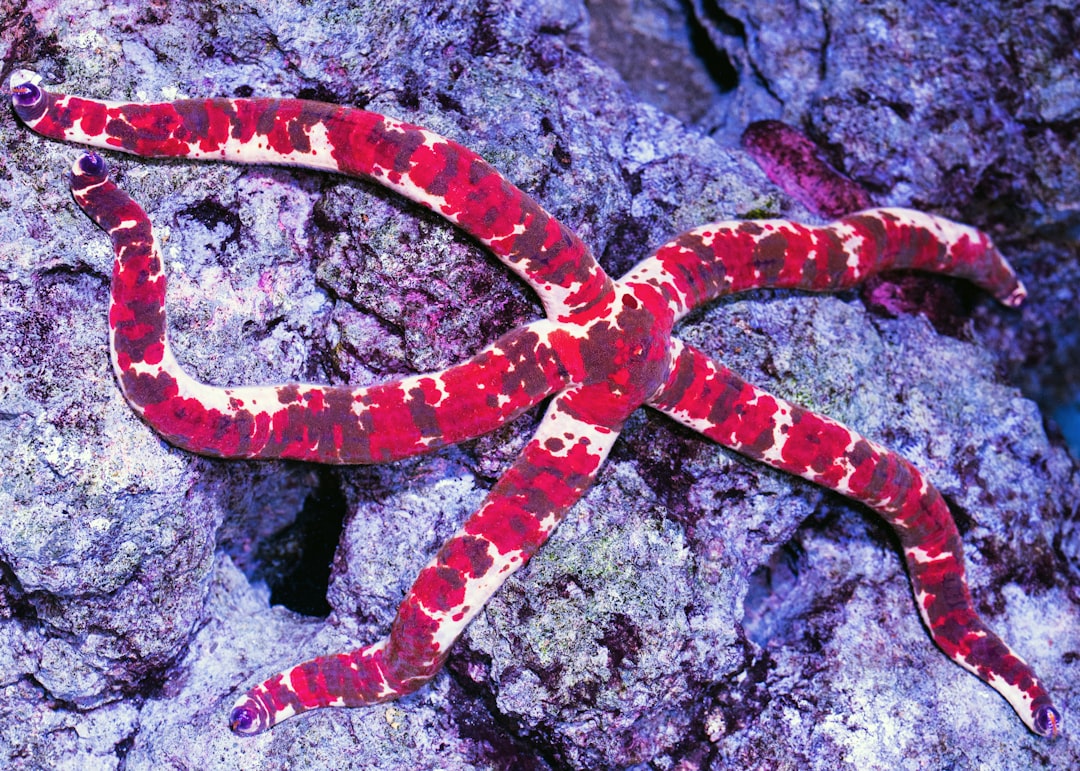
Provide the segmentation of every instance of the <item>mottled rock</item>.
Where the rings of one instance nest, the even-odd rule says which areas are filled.
[[[979,318],[979,324],[1006,358],[1011,379],[1068,431],[1074,454],[1080,453],[1080,320],[1078,316],[1077,245],[1080,233],[1080,63],[1077,52],[1077,17],[1073,4],[1049,0],[1019,4],[828,0],[814,3],[694,0],[694,21],[710,42],[699,47],[704,60],[729,60],[738,72],[738,85],[696,123],[721,141],[733,142],[750,120],[777,118],[802,130],[819,143],[831,163],[871,190],[880,204],[914,205],[958,217],[992,232],[1028,280],[1031,296],[1020,325]]]
[[[919,623],[892,536],[875,517],[833,495],[725,452],[650,412],[635,415],[594,488],[525,571],[514,577],[466,633],[443,673],[418,693],[386,706],[308,714],[251,740],[229,734],[224,717],[238,690],[302,658],[380,637],[412,577],[472,509],[529,435],[535,414],[455,449],[393,465],[353,469],[203,460],[165,446],[124,404],[108,369],[105,309],[111,258],[107,242],[68,200],[63,174],[78,150],[36,138],[9,117],[0,123],[6,183],[0,191],[0,495],[0,756],[8,768],[239,768],[382,769],[1070,767],[1079,761],[1070,735],[1080,673],[1078,466],[1014,386],[1032,384],[1031,361],[1066,360],[1077,285],[1050,240],[1076,226],[1075,59],[1060,54],[1068,23],[1050,2],[976,12],[976,3],[921,13],[911,4],[819,6],[732,2],[684,23],[678,2],[659,0],[636,17],[625,3],[483,1],[341,7],[342,3],[165,3],[95,8],[64,1],[2,12],[4,70],[29,66],[72,93],[139,100],[194,95],[295,95],[368,107],[426,126],[470,145],[579,233],[616,275],[682,228],[750,213],[809,215],[768,181],[736,144],[750,120],[781,117],[823,144],[831,162],[884,199],[964,216],[1004,239],[1032,292],[1030,306],[1014,314],[971,292],[944,326],[916,309],[885,315],[855,292],[832,298],[763,291],[697,313],[679,333],[762,386],[845,421],[907,455],[939,485],[959,518],[978,608],[1044,676],[1065,715],[1065,737],[1052,745],[1028,733],[999,696],[937,652]],[[191,371],[217,384],[309,380],[362,383],[448,365],[538,312],[535,299],[476,244],[448,225],[371,185],[303,171],[109,158],[123,186],[146,206],[165,243],[174,345]],[[722,71],[720,86],[684,109],[680,89]],[[279,606],[313,609],[325,596],[332,624]],[[685,38],[697,23],[724,51],[694,37],[704,68]],[[664,67],[650,88],[651,59],[610,53],[649,51]],[[1052,23],[1044,36],[1027,20],[1039,12]],[[340,540],[331,570],[314,563]]]

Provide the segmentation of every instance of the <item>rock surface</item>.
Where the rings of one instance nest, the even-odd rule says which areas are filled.
[[[1054,362],[1075,361],[1080,100],[1079,69],[1066,16],[1050,1],[1009,9],[962,3],[699,3],[690,23],[677,3],[487,0],[417,3],[121,3],[102,8],[67,0],[2,7],[2,74],[26,66],[73,94],[143,100],[202,95],[294,95],[362,106],[426,126],[475,148],[589,242],[616,276],[677,231],[713,220],[764,213],[807,219],[812,215],[772,185],[737,145],[749,121],[777,117],[806,131],[882,203],[915,205],[970,221],[996,234],[1033,292],[1020,314],[946,281],[932,305],[886,314],[867,292],[823,297],[764,291],[717,304],[689,320],[679,333],[760,385],[839,419],[910,457],[946,494],[962,530],[978,609],[1041,672],[1065,716],[1065,736],[1052,744],[1028,733],[1001,697],[939,654],[920,625],[892,536],[872,514],[799,481],[747,462],[644,410],[634,417],[595,486],[526,570],[515,576],[467,631],[442,674],[414,696],[367,710],[321,710],[246,741],[229,734],[224,719],[237,690],[299,659],[381,637],[413,576],[476,504],[528,437],[535,414],[447,452],[387,466],[350,469],[204,460],[166,446],[128,410],[109,373],[105,313],[111,250],[69,199],[63,176],[79,150],[38,139],[8,115],[0,124],[5,183],[0,197],[0,539],[0,761],[5,768],[418,769],[1066,768],[1080,764],[1073,730],[1080,693],[1080,477],[1077,464],[1028,398],[1044,398]],[[221,384],[297,379],[360,383],[447,366],[540,311],[528,291],[456,229],[370,185],[307,172],[112,158],[120,183],[146,206],[166,245],[172,335],[180,357],[197,376]]]

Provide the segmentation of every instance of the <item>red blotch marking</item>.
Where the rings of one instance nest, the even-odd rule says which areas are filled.
[[[683,234],[658,251],[656,257],[680,297],[689,309],[724,294],[735,293],[757,285],[761,280],[754,275],[755,267],[753,256],[761,228],[753,223],[746,223],[742,226],[730,229],[707,245],[703,234]]]
[[[442,392],[437,392],[434,381],[421,381],[429,403],[442,399],[432,411],[437,425],[437,433],[447,445],[487,433],[564,385],[565,374],[560,356],[549,351],[550,340],[543,346],[544,356],[540,354],[541,341],[532,333],[519,336],[512,334],[497,341],[494,346],[497,352],[485,351],[466,363],[446,370],[441,374]]]
[[[506,183],[493,169],[477,157],[469,159],[468,177],[462,175],[458,184],[450,185],[445,197],[458,222],[467,230],[491,241],[497,254],[506,255],[512,251],[512,240],[508,238],[515,225],[521,222],[523,210],[520,191]],[[495,248],[495,241],[501,237],[509,240]]]
[[[302,104],[294,100],[279,100],[267,104],[258,121],[257,126],[258,133],[264,136],[267,144],[272,150],[283,155],[291,154],[297,147],[294,133],[290,129],[300,117],[304,110]]]
[[[254,414],[254,437],[252,441],[256,446],[260,446],[266,442],[269,438],[271,431],[273,420],[272,414],[266,411],[262,411]]]
[[[465,526],[466,532],[477,535],[491,542],[502,555],[520,551],[526,561],[543,543],[549,534],[541,526],[541,521],[551,514],[558,518],[581,497],[599,466],[599,459],[582,443],[575,445],[567,455],[557,458],[545,451],[534,439],[526,447],[518,461],[503,475],[480,510],[469,519]]]
[[[316,660],[297,666],[290,671],[290,680],[293,692],[302,705],[307,708],[324,706],[333,700],[333,696],[329,692],[322,671],[322,661]]]
[[[399,695],[411,692],[420,687],[439,670],[447,654],[447,650],[440,651],[433,638],[440,625],[426,613],[417,601],[416,593],[411,590],[397,612],[385,651],[386,673],[389,684]]]
[[[794,225],[777,232],[775,237],[783,246],[783,250],[770,258],[779,261],[779,269],[776,273],[776,286],[813,289],[819,289],[818,283],[819,271],[808,271],[809,267],[815,264],[810,256],[815,250],[824,251],[824,244],[817,246],[813,229],[798,225]],[[815,254],[814,257],[823,256]],[[814,277],[807,281],[808,277]]]
[[[748,384],[732,382],[722,377],[719,384],[725,393],[725,398],[706,403],[717,412],[710,417],[716,428],[709,432],[723,442],[739,444],[741,451],[755,458],[761,458],[764,452],[775,444],[776,416],[780,408],[774,397],[759,392]],[[756,403],[750,403],[756,398]]]
[[[381,389],[377,395],[371,394],[370,401],[365,400],[368,410],[366,414],[370,427],[369,436],[371,460],[375,462],[390,460],[402,456],[401,452],[403,448],[415,447],[421,443],[422,435],[420,431],[413,423],[405,400],[406,396],[399,385],[389,384],[385,389]]]
[[[71,98],[69,103],[72,117],[77,117],[81,130],[89,136],[98,136],[104,132],[108,119],[108,113],[104,105],[94,101],[75,98]]]
[[[197,132],[198,146],[201,151],[209,153],[220,150],[224,146],[232,132],[232,123],[233,115],[223,108],[230,103],[219,100],[206,100],[199,103],[201,108],[205,113],[207,123],[203,131]]]
[[[481,536],[491,542],[502,555],[517,551],[524,551],[526,560],[546,539],[546,535],[539,526],[539,512],[533,512],[527,509],[523,501],[503,496],[496,497],[494,491],[488,503],[472,516],[466,524],[465,528],[467,532]],[[506,475],[500,480],[500,487],[504,481],[509,484],[519,480],[509,480]]]
[[[803,473],[807,470],[813,472],[814,478],[827,486],[833,487],[844,477],[845,469],[837,461],[845,456],[845,450],[851,439],[849,432],[838,425],[806,411],[801,410],[792,414],[793,423],[789,428],[782,452],[785,466]]]
[[[325,409],[324,396],[322,389],[315,388],[304,393],[303,398],[307,404],[307,408],[313,413],[317,413],[321,412]]]
[[[164,355],[165,347],[163,341],[157,341],[147,346],[144,352],[144,362],[149,365],[157,365],[161,363]]]
[[[554,357],[568,374],[568,380],[575,382],[581,382],[584,377],[586,366],[582,356],[582,349],[580,340],[561,329],[556,329],[549,334],[547,341],[554,353]]]
[[[145,404],[144,409],[145,418],[172,443],[198,452],[225,455],[235,454],[239,443],[234,424],[216,410],[209,410],[196,399],[176,396],[154,404]]]
[[[483,575],[491,568],[493,561],[489,554],[486,541],[470,536],[458,536],[447,542],[439,552],[439,561],[467,578],[477,578]]]
[[[941,558],[940,552],[929,562],[916,562],[912,570],[916,575],[924,591],[936,598],[939,589],[960,567],[955,557]],[[921,543],[918,548],[923,548]]]
[[[383,171],[394,171],[402,148],[402,144],[410,135],[416,142],[419,137],[416,127],[403,124],[401,129],[389,127],[383,116],[358,110],[351,110],[340,119],[328,124],[328,138],[334,158],[342,172],[377,177]]]
[[[471,153],[457,151],[445,142],[439,142],[432,146],[425,144],[419,144],[411,155],[408,173],[410,180],[419,187],[435,196],[442,197],[446,195],[451,182],[464,173],[473,158]],[[446,216],[454,216],[460,213],[460,209],[452,207],[455,205],[448,200],[451,208],[442,210]]]
[[[303,707],[297,695],[290,686],[286,685],[284,677],[286,673],[281,673],[267,680],[263,685],[266,692],[264,699],[269,702],[269,706],[273,712],[280,713],[291,705]]]
[[[448,612],[461,604],[465,597],[466,577],[458,570],[442,564],[436,564],[423,569],[414,583],[410,593],[430,611]]]

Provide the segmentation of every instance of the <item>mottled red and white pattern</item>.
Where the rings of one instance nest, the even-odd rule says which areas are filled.
[[[395,698],[419,688],[439,670],[458,634],[508,576],[530,558],[592,482],[630,413],[644,404],[750,457],[813,481],[872,507],[897,531],[903,547],[921,616],[940,648],[1002,693],[1033,732],[1053,737],[1061,719],[1033,672],[976,615],[966,584],[959,535],[943,498],[908,461],[833,421],[763,392],[672,335],[674,324],[693,308],[720,296],[762,286],[836,292],[885,269],[912,268],[968,278],[1011,307],[1026,296],[1013,271],[982,232],[939,218],[901,209],[869,209],[820,228],[776,220],[711,224],[680,235],[615,282],[607,276],[578,238],[470,150],[424,129],[356,109],[290,99],[192,100],[158,104],[118,104],[48,93],[32,73],[18,72],[11,78],[15,111],[29,127],[48,137],[142,155],[301,165],[373,179],[440,213],[479,239],[540,294],[548,318],[511,331],[460,366],[361,389],[300,384],[217,389],[192,379],[174,360],[167,342],[163,264],[146,214],[109,180],[102,157],[86,154],[72,167],[71,188],[79,205],[110,234],[116,251],[110,320],[113,360],[120,386],[135,410],[171,443],[197,453],[234,458],[289,458],[330,463],[377,463],[421,453],[490,431],[549,396],[554,396],[535,435],[460,531],[443,546],[409,591],[385,640],[353,652],[321,657],[272,677],[240,697],[229,718],[234,731],[257,733],[294,714],[319,707],[364,705]]]

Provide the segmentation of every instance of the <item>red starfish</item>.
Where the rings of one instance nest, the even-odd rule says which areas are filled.
[[[985,626],[973,609],[964,575],[961,541],[943,498],[909,462],[839,424],[762,391],[671,334],[689,310],[718,297],[762,286],[837,292],[885,269],[914,268],[968,278],[1011,307],[1020,304],[1026,292],[988,238],[972,228],[906,209],[870,209],[822,228],[779,221],[710,224],[678,236],[616,282],[607,276],[578,238],[473,152],[432,132],[357,109],[291,99],[193,100],[156,104],[118,104],[48,93],[31,72],[12,76],[14,109],[28,126],[44,136],[142,155],[301,165],[372,179],[437,211],[476,237],[539,293],[547,318],[515,329],[463,364],[438,372],[360,389],[300,384],[217,389],[188,377],[173,357],[166,338],[164,269],[145,212],[108,180],[104,160],[92,153],[74,163],[70,185],[78,203],[112,238],[116,252],[110,318],[113,364],[122,389],[135,410],[172,444],[205,455],[239,458],[289,458],[328,463],[377,463],[403,458],[484,434],[553,395],[538,431],[473,515],[420,574],[398,611],[387,640],[352,652],[317,658],[272,677],[240,698],[229,717],[233,731],[258,733],[294,714],[319,707],[365,705],[398,697],[419,688],[439,670],[457,636],[508,576],[530,558],[592,482],[630,413],[645,404],[751,458],[814,481],[874,508],[898,532],[921,615],[939,648],[1001,692],[1035,733],[1054,736],[1061,718],[1031,669]]]

